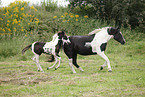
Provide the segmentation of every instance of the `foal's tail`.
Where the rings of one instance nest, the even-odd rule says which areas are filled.
[[[26,50],[28,50],[32,45],[33,44],[27,46],[22,50],[22,54],[24,54]]]

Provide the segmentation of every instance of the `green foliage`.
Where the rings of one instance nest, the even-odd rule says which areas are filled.
[[[112,21],[115,21],[115,26],[131,27],[129,28],[134,29],[136,28],[139,29],[140,32],[145,33],[144,29],[145,23],[144,24],[145,18],[145,12],[144,14],[145,6],[145,1],[143,0],[70,0],[70,4],[69,6],[73,12],[81,14],[87,14],[92,17],[94,18],[101,19],[107,21],[108,24],[112,23]]]
[[[28,32],[29,34],[33,34],[34,29],[35,30],[37,30],[38,25],[39,21],[39,19],[35,17],[35,12],[37,12],[37,9],[33,6],[30,7],[28,2],[22,1],[16,1],[12,3],[7,7],[0,8],[0,23],[1,21],[0,30],[0,38],[12,38],[16,36],[25,35],[27,36]]]
[[[50,11],[51,12],[56,10],[57,8],[58,10],[57,1],[56,2],[53,0],[43,0],[41,3],[42,9],[43,7],[46,11]]]

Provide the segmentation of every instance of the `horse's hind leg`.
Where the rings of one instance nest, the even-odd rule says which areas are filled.
[[[41,70],[39,71],[44,72],[39,63],[39,55],[36,55],[35,53],[36,62],[37,68],[38,66],[38,71]]]
[[[39,67],[38,66],[36,60],[36,55],[34,55],[32,59],[36,64],[37,68],[38,67],[38,71],[40,71]]]
[[[101,66],[100,70],[103,70],[107,63],[105,60],[105,63],[102,65]]]

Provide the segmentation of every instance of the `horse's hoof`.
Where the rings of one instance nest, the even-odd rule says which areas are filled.
[[[101,66],[100,70],[103,70],[104,68],[105,67]]]
[[[46,69],[49,70],[49,67]]]
[[[108,72],[112,72],[112,70],[108,70]]]

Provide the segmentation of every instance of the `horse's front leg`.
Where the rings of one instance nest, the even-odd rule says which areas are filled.
[[[107,62],[108,67],[108,71],[111,72],[112,72],[111,65],[110,67],[110,62],[108,58],[104,53],[105,52],[101,52],[96,54],[100,55],[104,60],[105,58],[106,63],[105,63],[100,67],[102,68],[101,71],[104,67],[104,65],[105,67]]]
[[[74,74],[75,73],[76,73],[75,69],[73,67],[73,59],[71,59],[73,58],[69,59],[69,64]]]
[[[56,70],[60,67],[61,59],[61,57],[58,57],[59,61],[59,63],[57,67],[54,69]]]
[[[47,68],[47,70],[51,69],[57,64],[58,60],[56,55],[54,55],[55,61],[54,65],[52,65],[52,66]]]

